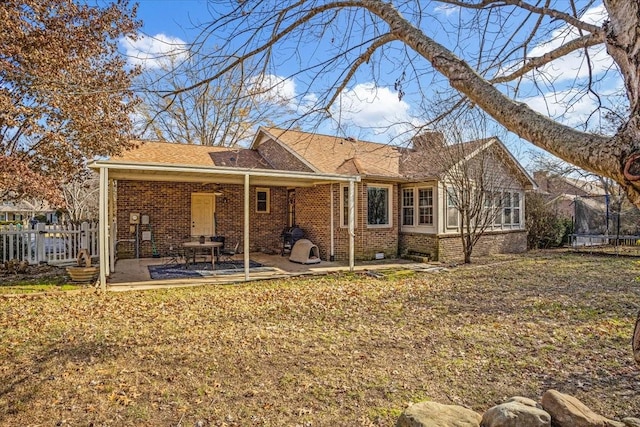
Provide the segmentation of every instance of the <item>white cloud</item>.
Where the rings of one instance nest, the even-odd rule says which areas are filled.
[[[558,120],[567,125],[578,127],[583,126],[598,106],[598,101],[595,97],[583,94],[577,89],[572,88],[567,90],[524,99],[522,101],[538,112],[544,115]]]
[[[162,68],[170,63],[186,59],[188,55],[188,44],[179,38],[160,34],[153,36],[144,36],[140,35],[137,40],[132,40],[127,38],[120,40],[122,45],[128,58],[129,65],[139,65],[146,69],[157,69]]]
[[[296,88],[295,81],[291,78],[287,78],[271,74],[267,74],[259,77],[252,78],[250,86],[251,86],[250,92],[256,96],[260,102],[269,102],[287,105],[293,103],[296,96]]]
[[[589,73],[597,75],[609,70],[613,65],[613,59],[607,54],[604,46],[596,46],[588,49],[591,65],[590,70],[583,50],[581,49],[559,58],[536,70],[538,74],[542,73],[550,81],[556,83],[589,77]],[[530,58],[539,57],[581,36],[576,28],[567,24],[553,31],[548,40],[532,48],[527,54]],[[600,25],[607,17],[607,12],[603,5],[589,8],[581,18],[584,22],[595,25]],[[497,75],[506,75],[523,65],[521,61],[500,71]]]
[[[443,4],[435,7],[434,10],[437,13],[439,13],[443,14],[448,17],[458,12],[459,12],[459,7],[452,5]]]
[[[364,129],[369,129],[375,134],[386,134],[393,138],[410,129],[418,123],[410,114],[410,106],[404,101],[398,99],[398,94],[384,87],[376,87],[374,83],[370,82],[357,85],[353,88],[342,93],[331,109],[331,113],[334,119],[340,122],[340,126],[354,126]]]

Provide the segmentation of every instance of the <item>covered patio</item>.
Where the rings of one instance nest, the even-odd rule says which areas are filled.
[[[251,260],[259,263],[265,268],[260,268],[250,271],[250,280],[264,280],[302,276],[323,275],[342,272],[368,272],[374,275],[377,270],[406,269],[423,270],[436,267],[433,265],[414,262],[402,259],[389,259],[373,261],[360,261],[355,265],[350,267],[347,262],[331,261],[322,261],[317,264],[308,265],[291,262],[287,256],[265,254],[253,252],[249,255]],[[111,273],[108,283],[108,291],[142,290],[209,285],[219,285],[237,283],[246,281],[244,269],[233,271],[229,270],[223,271],[219,275],[215,274],[205,277],[160,280],[151,278],[149,272],[149,266],[159,265],[171,261],[166,258],[142,258],[121,260],[117,262],[115,271]],[[244,259],[240,254],[237,259]]]
[[[242,190],[237,193],[242,202],[242,211],[235,214],[242,215],[241,246],[237,258],[242,260],[242,267],[237,273],[227,274],[223,277],[211,277],[190,279],[185,282],[203,281],[234,282],[296,274],[310,274],[314,271],[333,269],[354,270],[355,186],[360,180],[359,176],[249,168],[159,163],[152,163],[141,161],[125,161],[111,159],[94,161],[90,166],[100,173],[100,204],[99,209],[100,231],[99,265],[100,269],[99,282],[101,290],[114,289],[127,283],[135,283],[139,289],[142,282],[150,281],[149,287],[159,287],[159,280],[152,281],[148,275],[148,265],[165,262],[162,257],[146,258],[136,256],[132,259],[117,259],[118,236],[117,183],[127,182],[174,183],[188,183],[230,185]],[[319,264],[312,266],[297,265],[290,263],[286,257],[272,256],[271,261],[259,262],[270,267],[267,271],[251,271],[250,260],[259,260],[268,255],[251,250],[252,225],[251,220],[250,187],[262,186],[267,187],[308,188],[328,184],[342,184],[348,186],[348,262],[341,264],[324,260]],[[334,239],[333,232],[329,242],[333,249]],[[281,265],[284,260],[289,265],[285,268]],[[173,279],[173,286],[181,285]],[[119,225],[129,228],[129,223]]]

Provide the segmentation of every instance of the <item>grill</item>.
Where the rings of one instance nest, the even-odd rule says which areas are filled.
[[[291,227],[285,227],[281,234],[282,242],[282,246],[281,255],[290,254],[293,247],[296,242],[304,237],[304,231],[296,226]]]

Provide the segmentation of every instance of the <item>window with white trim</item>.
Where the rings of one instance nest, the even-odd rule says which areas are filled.
[[[256,212],[261,213],[270,213],[270,188],[256,188]]]
[[[522,212],[521,207],[522,193],[517,191],[495,191],[497,192],[488,193],[485,199],[485,208],[493,210],[493,228],[500,229],[517,228],[522,226]]]
[[[390,185],[367,185],[367,223],[369,227],[386,226],[392,226],[390,212],[392,188]]]
[[[503,223],[505,226],[512,225],[518,225],[521,223],[520,214],[520,194],[517,192],[505,192],[503,199],[503,210],[504,214]]]
[[[402,224],[406,226],[413,226],[415,218],[414,188],[404,188],[402,191]]]
[[[429,226],[433,225],[433,188],[429,187],[413,187],[411,188],[403,188],[402,193],[402,226]]]
[[[450,228],[454,228],[458,227],[459,221],[459,212],[457,207],[455,190],[451,187],[447,187],[446,194],[447,203],[446,204],[446,226]]]

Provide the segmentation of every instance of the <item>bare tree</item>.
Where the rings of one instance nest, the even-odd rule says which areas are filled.
[[[206,53],[195,49],[189,50],[185,48],[181,53],[173,53],[157,60],[159,68],[147,70],[141,76],[141,94],[143,102],[138,109],[139,115],[144,119],[144,123],[138,124],[144,129],[147,136],[172,142],[191,144],[232,147],[241,142],[248,142],[255,132],[256,124],[267,121],[275,121],[278,117],[294,112],[288,107],[286,95],[277,91],[278,81],[272,81],[275,77],[262,75],[252,76],[245,72],[245,68],[256,69],[243,61],[218,79],[194,87],[191,91],[181,91],[180,89],[209,79],[218,69],[212,63],[213,53]]]
[[[426,149],[416,151],[415,158],[409,160],[419,168],[430,164],[430,171],[434,171],[445,190],[446,217],[447,227],[456,227],[459,232],[465,263],[470,263],[474,248],[486,232],[506,224],[518,227],[521,223],[521,193],[515,190],[519,188],[504,158],[509,156],[498,137],[486,137],[485,117],[476,111],[467,111],[464,115],[460,114],[439,132],[429,132],[414,139],[415,143],[424,144]]]
[[[70,221],[76,223],[85,220],[97,220],[98,216],[99,194],[99,180],[97,174],[88,170],[87,172],[62,185],[62,193],[64,200],[64,210]]]

